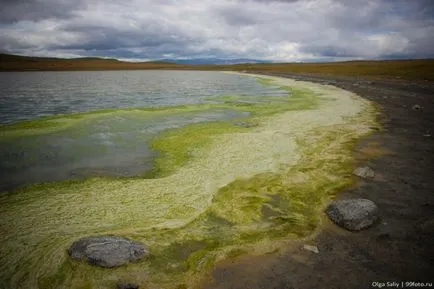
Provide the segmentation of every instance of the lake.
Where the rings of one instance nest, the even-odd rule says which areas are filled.
[[[338,88],[270,76],[255,77],[215,72],[163,71],[120,71],[116,72],[45,72],[0,74],[1,84],[0,170],[0,230],[0,288],[78,289],[85,288],[106,289],[115,288],[117,280],[130,280],[144,288],[199,288],[203,277],[208,275],[219,261],[241,255],[275,252],[290,239],[307,237],[320,223],[323,204],[339,191],[352,185],[351,173],[353,169],[352,142],[367,134],[375,124],[375,111],[368,102],[347,91]],[[112,235],[130,238],[147,246],[153,257],[116,268],[102,269],[70,258],[67,252],[72,243],[82,236]]]
[[[9,124],[62,114],[91,112],[108,109],[145,108],[168,107],[167,113],[141,115],[133,112],[121,114],[102,115],[97,118],[58,132],[33,135],[24,135],[0,139],[0,190],[7,190],[26,184],[92,176],[127,176],[142,175],[152,168],[152,162],[157,154],[148,145],[150,139],[161,132],[171,128],[178,128],[193,123],[237,119],[249,114],[226,108],[216,108],[178,113],[169,109],[181,105],[214,104],[232,99],[231,96],[237,96],[237,102],[252,103],[264,101],[264,97],[284,97],[289,93],[275,86],[263,85],[254,78],[218,72],[188,71],[99,71],[97,72],[36,72],[0,73],[0,124]]]

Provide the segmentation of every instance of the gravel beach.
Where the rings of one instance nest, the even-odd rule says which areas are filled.
[[[351,77],[333,77],[310,75],[272,74],[276,76],[333,85],[354,92],[363,97],[376,103],[382,112],[378,117],[384,129],[374,133],[358,142],[354,149],[355,158],[360,166],[369,165],[375,172],[375,178],[366,180],[360,178],[355,186],[338,194],[338,199],[365,198],[374,201],[379,207],[381,220],[372,228],[358,232],[350,232],[336,226],[324,215],[320,232],[311,238],[293,242],[286,249],[263,256],[243,256],[220,263],[203,287],[211,289],[236,288],[297,289],[308,288],[386,288],[398,284],[397,288],[426,287],[433,286],[434,254],[434,83],[425,81],[411,82],[399,79],[389,80],[375,80]],[[319,254],[305,249],[305,245],[317,246]]]

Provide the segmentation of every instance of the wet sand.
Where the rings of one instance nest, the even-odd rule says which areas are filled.
[[[413,284],[404,282],[430,282],[434,287],[434,86],[433,82],[409,82],[401,80],[372,80],[350,77],[324,77],[305,75],[273,74],[277,76],[286,77],[332,85],[354,92],[366,99],[373,101],[379,106],[381,113],[378,117],[385,130],[376,132],[358,142],[354,149],[354,154],[359,165],[369,165],[376,173],[375,179],[367,181],[359,179],[355,186],[340,193],[337,199],[356,198],[368,198],[377,204],[381,213],[381,221],[370,229],[355,233],[349,232],[336,226],[324,216],[319,233],[310,238],[292,242],[283,250],[262,256],[243,256],[220,263],[202,287],[207,289],[240,288],[290,289],[313,288],[384,288],[392,288],[385,282],[398,282],[398,288],[424,288],[419,284]],[[305,244],[318,246],[319,254],[302,249]]]

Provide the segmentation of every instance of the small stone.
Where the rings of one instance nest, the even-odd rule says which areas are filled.
[[[353,172],[353,174],[359,177],[366,179],[371,179],[375,177],[375,173],[370,167],[366,166],[364,167],[360,167],[356,168]]]
[[[117,284],[117,289],[138,289],[139,287],[139,285],[132,283],[121,280]]]
[[[350,199],[348,200],[340,200],[334,201],[327,207],[325,212],[332,221],[338,225],[348,230],[353,231],[359,231],[363,229],[367,228],[373,225],[379,218],[378,209],[375,203],[367,199]]]
[[[383,240],[386,239],[390,239],[391,237],[390,233],[380,233],[377,235],[377,239]]]
[[[149,251],[145,245],[129,239],[115,236],[93,236],[82,238],[74,242],[68,250],[69,255],[74,259],[79,260],[84,260],[91,264],[102,267],[109,268],[121,266],[131,262],[137,261],[150,255]]]
[[[235,125],[243,127],[248,128],[256,126],[256,125],[251,123],[245,122],[236,122]]]
[[[422,109],[420,105],[416,104],[412,106],[412,110],[416,111],[420,111]]]
[[[303,248],[308,251],[318,254],[319,252],[318,248],[316,247],[318,246],[304,245]]]

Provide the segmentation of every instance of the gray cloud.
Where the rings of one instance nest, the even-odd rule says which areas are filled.
[[[242,57],[287,61],[318,59],[329,59],[402,57],[433,57],[434,36],[434,2],[430,0],[286,0],[224,0],[220,1],[206,0],[199,1],[191,0],[131,0],[125,1],[81,0],[77,1],[69,0],[3,0],[0,15],[0,49],[19,54],[67,57],[78,56],[102,56],[143,59],[205,57],[237,58]]]
[[[70,18],[76,9],[81,9],[86,7],[86,0],[80,0],[75,1],[65,0],[1,0],[0,23],[11,23],[25,20],[30,21],[36,21],[51,18]]]

